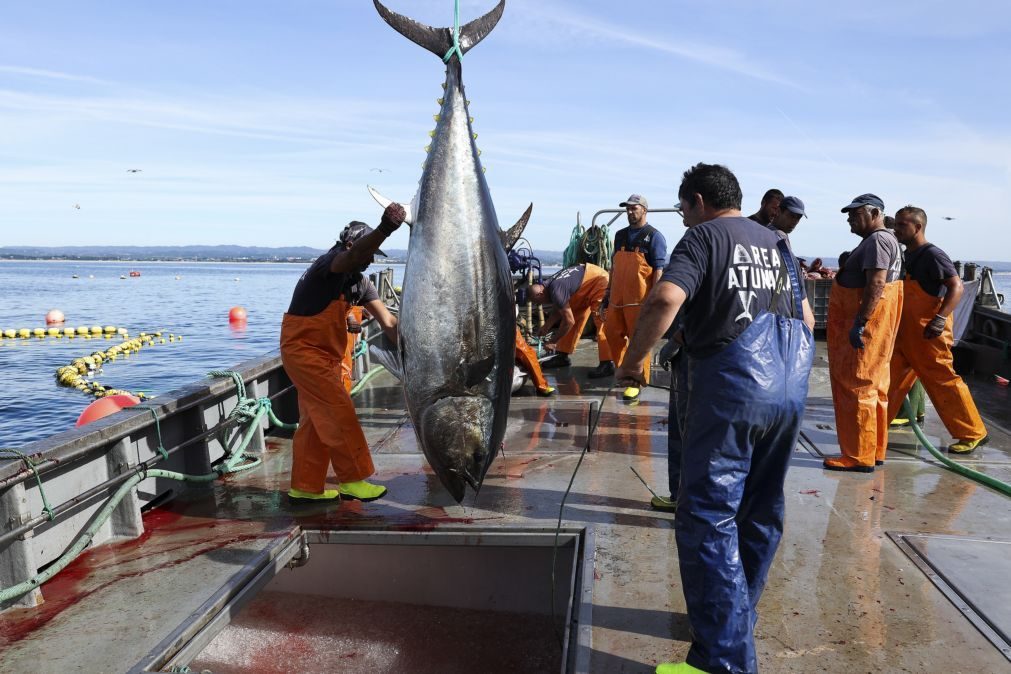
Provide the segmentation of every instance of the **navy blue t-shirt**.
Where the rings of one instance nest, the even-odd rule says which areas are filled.
[[[580,264],[562,270],[544,282],[545,290],[553,305],[559,308],[567,307],[572,297],[579,289],[585,276],[586,264]]]
[[[663,268],[666,262],[667,252],[667,246],[665,238],[658,230],[647,224],[637,230],[629,226],[624,228],[615,233],[614,248],[615,252],[622,249],[642,252],[647,262],[655,270]]]
[[[675,284],[684,290],[688,297],[682,311],[685,329],[686,350],[689,355],[700,358],[713,354],[735,340],[761,312],[769,310],[781,270],[784,281],[774,312],[780,315],[793,316],[793,293],[777,246],[780,236],[747,217],[737,216],[718,218],[691,228],[686,232],[672,253],[661,279]]]
[[[943,296],[945,287],[943,281],[948,278],[958,276],[957,271],[947,254],[935,245],[928,243],[915,250],[906,252],[905,261],[905,278],[914,279],[927,294],[937,297]]]
[[[335,246],[312,263],[300,278],[295,288],[289,308],[287,313],[300,316],[311,316],[319,314],[333,301],[338,299],[343,295],[350,305],[362,306],[371,301],[379,298],[378,292],[371,280],[357,272],[335,274],[329,270],[334,256],[341,252],[341,248]]]

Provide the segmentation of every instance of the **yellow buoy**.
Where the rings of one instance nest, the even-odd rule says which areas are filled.
[[[121,327],[116,330],[117,334],[125,337],[129,335],[127,329]]]
[[[99,326],[92,326],[90,330],[91,334],[94,335],[102,335],[103,333],[103,328]]]
[[[23,338],[27,338],[31,336],[31,332],[28,328],[23,328],[18,330],[18,337]]]
[[[61,330],[58,328],[49,328],[47,331],[48,336],[53,337],[60,337],[62,333],[61,334]]]
[[[89,335],[90,333],[90,328],[85,326],[82,326],[77,328],[77,334],[82,336]]]
[[[74,337],[76,333],[76,332],[75,328],[71,327],[66,327],[68,328],[64,328],[64,335],[68,337]]]
[[[104,331],[107,334],[114,334],[117,332],[117,328],[113,326],[105,326]]]
[[[16,338],[16,331],[12,329],[6,329],[3,333],[5,338],[11,339]]]
[[[46,334],[46,330],[42,328],[35,328],[32,334],[36,337],[40,338],[44,338]]]

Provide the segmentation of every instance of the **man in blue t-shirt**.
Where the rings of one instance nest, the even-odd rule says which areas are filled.
[[[616,376],[619,385],[643,383],[642,364],[682,307],[690,380],[675,528],[680,569],[693,641],[685,663],[658,665],[657,674],[702,671],[757,672],[753,630],[757,618],[756,607],[781,536],[785,506],[783,487],[787,467],[799,433],[814,350],[813,315],[804,297],[796,260],[778,234],[740,214],[741,190],[735,176],[725,166],[699,164],[685,173],[678,194],[685,223],[690,227],[675,248],[660,281],[646,299],[638,326]]]

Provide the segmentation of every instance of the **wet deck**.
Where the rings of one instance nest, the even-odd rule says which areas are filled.
[[[572,368],[549,373],[561,392],[557,399],[515,396],[503,455],[492,467],[478,500],[456,505],[428,469],[403,410],[399,389],[383,374],[357,401],[378,469],[377,480],[389,486],[390,496],[377,502],[290,509],[282,495],[287,486],[290,440],[271,439],[263,466],[151,511],[144,519],[148,530],[140,539],[102,546],[85,554],[45,587],[45,605],[0,614],[0,657],[7,672],[125,671],[142,659],[258,553],[299,528],[432,530],[441,527],[554,527],[561,498],[586,438],[591,407],[607,388],[584,377],[594,362],[592,345],[584,342]],[[798,447],[786,484],[788,509],[786,533],[769,579],[756,632],[761,669],[766,672],[995,672],[1011,670],[1008,660],[902,549],[963,549],[969,569],[981,607],[988,593],[995,611],[1007,610],[1005,585],[1011,566],[1003,541],[1011,541],[1011,500],[939,467],[906,430],[893,433],[887,465],[870,475],[824,472],[817,454],[835,452],[826,362],[821,356],[813,374],[804,442]],[[631,465],[660,492],[666,492],[666,390],[646,389],[639,404],[627,406],[612,396],[605,402],[597,434],[576,479],[564,514],[567,525],[593,527],[595,544],[590,672],[651,672],[655,663],[682,658],[688,648],[688,625],[680,586],[672,516],[649,510],[649,495],[629,469]],[[980,406],[991,416],[991,443],[966,462],[1005,481],[1011,479],[1011,439],[1006,430],[1007,408],[987,403]],[[283,657],[248,671],[287,671]],[[932,410],[928,409],[927,435],[944,436]],[[978,397],[1007,395],[980,380]],[[391,657],[389,671],[424,670]],[[939,539],[901,538],[901,534],[938,534]],[[990,618],[1007,631],[1006,615]],[[330,671],[346,666],[329,663]]]

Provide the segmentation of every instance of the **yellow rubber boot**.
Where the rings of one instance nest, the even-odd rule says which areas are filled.
[[[387,493],[387,488],[379,485],[375,485],[363,480],[358,482],[342,483],[339,490],[341,496],[343,497],[366,502],[372,501],[382,497]]]
[[[291,501],[295,503],[304,503],[324,501],[339,501],[340,496],[340,492],[335,489],[325,490],[321,493],[308,492],[292,488],[288,492],[288,496]]]
[[[948,447],[948,452],[955,454],[968,454],[974,451],[977,446],[983,445],[988,443],[989,439],[988,435],[980,439],[974,440],[959,440]]]
[[[685,662],[686,663],[667,663],[659,664],[656,668],[656,674],[691,674],[698,673],[705,674],[704,670],[699,669]]]
[[[897,418],[890,422],[890,426],[897,427],[902,427],[909,426],[909,419],[903,418]]]
[[[638,399],[640,394],[640,388],[635,386],[630,386],[625,389],[623,393],[623,400],[629,402],[634,401]]]
[[[666,512],[676,512],[676,502],[671,499],[657,495],[651,498],[650,504],[653,509]]]
[[[548,386],[546,387],[537,389],[537,394],[542,397],[548,397],[554,395],[556,391],[555,387]]]

